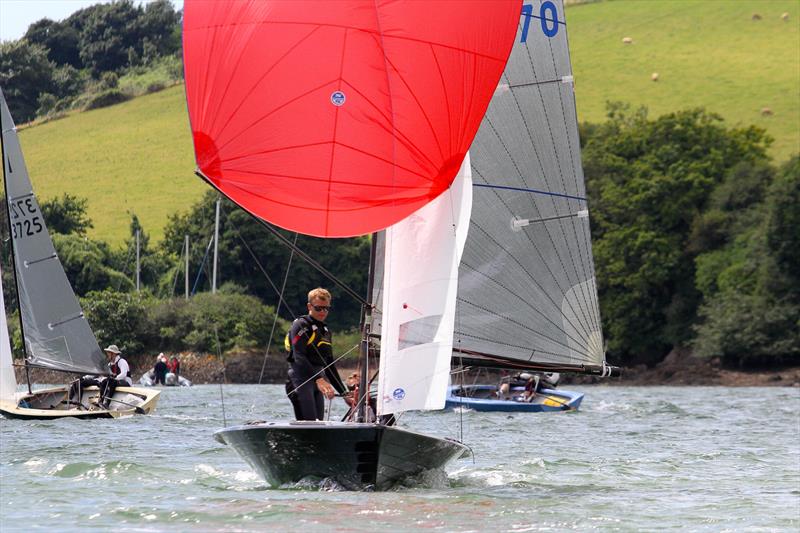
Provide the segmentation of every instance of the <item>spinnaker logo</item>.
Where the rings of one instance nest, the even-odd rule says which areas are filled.
[[[340,91],[336,91],[332,93],[330,98],[332,103],[337,106],[341,106],[345,103],[346,97],[344,93]]]
[[[393,392],[392,395],[395,400],[401,400],[405,397],[405,393],[404,389],[400,388],[396,388]]]

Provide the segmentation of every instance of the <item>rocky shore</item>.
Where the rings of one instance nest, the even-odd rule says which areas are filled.
[[[800,366],[777,369],[744,371],[723,368],[718,359],[699,359],[686,352],[674,351],[653,368],[642,366],[624,368],[622,377],[602,379],[593,376],[563,375],[561,384],[583,384],[602,383],[613,386],[789,386],[800,387]],[[283,383],[286,378],[286,364],[284,354],[272,354],[265,360],[263,352],[241,352],[226,354],[222,359],[212,354],[184,353],[177,354],[181,362],[181,374],[196,384],[224,383]],[[127,356],[135,382],[155,363],[155,354]],[[31,379],[37,383],[64,383],[63,374],[35,369],[31,371]],[[349,361],[345,364],[338,365],[341,375],[349,373],[354,365]],[[22,384],[25,380],[24,369],[17,366],[17,381]]]

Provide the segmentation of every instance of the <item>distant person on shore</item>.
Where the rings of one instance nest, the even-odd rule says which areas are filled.
[[[174,373],[176,380],[180,373],[180,363],[176,355],[172,355],[168,363],[167,364],[169,372]]]
[[[286,339],[286,347],[289,353],[287,358],[289,365],[286,392],[293,406],[296,420],[322,420],[324,416],[324,399],[332,399],[337,392],[342,395],[346,395],[348,391],[333,363],[332,342],[332,333],[325,322],[331,309],[332,296],[326,289],[317,288],[309,291],[307,305],[308,313],[294,320]]]
[[[157,384],[166,385],[165,381],[166,375],[168,371],[168,367],[165,356],[163,352],[158,355],[156,363],[154,367],[154,385],[159,385]]]

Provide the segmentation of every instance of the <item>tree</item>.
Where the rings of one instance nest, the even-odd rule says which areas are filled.
[[[51,93],[55,66],[47,57],[47,51],[41,44],[32,44],[22,38],[21,40],[4,42],[0,43],[0,83],[13,118],[16,124],[20,124],[33,119],[39,106],[38,99],[40,93]]]
[[[87,200],[66,193],[60,198],[53,198],[42,202],[40,206],[46,225],[50,232],[55,232],[65,235],[73,233],[81,236],[85,236],[87,231],[93,227],[93,224],[87,213]]]
[[[743,367],[800,363],[800,296],[797,248],[800,244],[797,228],[800,218],[800,167],[796,156],[778,171],[771,167],[752,169],[759,177],[749,180],[752,189],[762,189],[761,195],[752,196],[749,204],[732,209],[728,203],[714,206],[719,210],[728,212],[731,219],[727,227],[725,244],[697,257],[697,281],[705,299],[698,313],[701,319],[695,327],[696,337],[693,342],[697,355],[709,357],[720,356],[727,365]],[[765,175],[769,176],[765,187],[756,186],[763,184]],[[747,182],[740,173],[736,180]]]
[[[133,48],[140,52],[139,46],[138,19],[141,13],[141,9],[136,7],[131,0],[123,0],[107,4],[99,4],[86,14],[80,37],[80,56],[83,64],[91,70],[96,77],[102,72],[118,70],[128,65],[128,49]]]
[[[42,45],[47,51],[48,58],[58,66],[68,65],[76,69],[83,68],[79,53],[79,44],[80,38],[79,31],[67,21],[57,22],[44,18],[30,25],[24,37],[29,43]]]
[[[702,294],[695,288],[695,257],[698,251],[689,246],[692,228],[713,191],[739,163],[765,161],[769,138],[758,128],[726,129],[720,117],[701,110],[680,111],[650,121],[644,108],[632,113],[625,105],[611,104],[606,124],[584,128],[584,164],[593,222],[594,249],[602,313],[611,353],[623,363],[657,363],[674,346],[688,343]]]
[[[296,255],[292,259],[284,296],[285,303],[278,306],[278,298],[292,253],[256,220],[225,199],[222,204],[219,252],[219,283],[230,281],[244,288],[248,294],[256,295],[263,301],[276,306],[280,315],[288,320],[305,313],[307,291],[320,285],[329,288],[334,295],[335,311],[329,319],[333,328],[348,328],[358,324],[361,305]],[[210,190],[203,199],[195,205],[189,213],[173,216],[165,229],[164,250],[174,254],[183,247],[184,235],[189,235],[191,243],[191,284],[197,279],[198,267],[205,265],[198,290],[210,289],[211,253],[205,254],[213,233],[216,193]],[[339,239],[322,239],[299,235],[297,239],[297,246],[313,257],[350,287],[365,296],[370,244],[367,238]],[[296,235],[288,232],[281,233],[292,242]]]

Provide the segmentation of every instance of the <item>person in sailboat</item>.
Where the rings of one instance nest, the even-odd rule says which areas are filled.
[[[130,369],[128,363],[121,355],[121,351],[117,346],[112,344],[107,347],[104,351],[107,356],[109,361],[108,365],[112,376],[99,378],[91,375],[84,376],[71,384],[69,394],[70,402],[73,402],[73,398],[78,398],[74,401],[80,402],[83,389],[92,386],[96,386],[100,389],[100,394],[97,402],[98,406],[108,410],[110,404],[110,400],[119,384],[126,386],[131,386]]]
[[[332,346],[332,333],[325,322],[331,309],[332,298],[330,292],[323,288],[315,288],[308,293],[308,314],[295,319],[287,336],[287,344],[289,368],[286,392],[293,405],[296,420],[322,420],[324,416],[324,400],[333,398],[337,392],[346,398],[350,398],[348,389],[339,375],[333,361]]]
[[[128,362],[122,357],[121,352],[117,346],[112,344],[104,350],[109,359],[109,368],[111,372],[111,376],[103,380],[100,386],[100,406],[108,410],[111,398],[112,398],[117,386],[132,386],[132,381],[130,374],[130,368]]]

